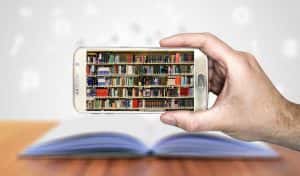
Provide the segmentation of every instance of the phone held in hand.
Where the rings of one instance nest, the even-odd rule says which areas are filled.
[[[184,110],[195,111],[207,109],[208,90],[208,62],[207,58],[199,49],[189,48],[146,48],[108,47],[106,48],[79,48],[74,52],[73,73],[73,101],[75,109],[79,112],[102,113],[160,113],[166,111],[173,111]]]

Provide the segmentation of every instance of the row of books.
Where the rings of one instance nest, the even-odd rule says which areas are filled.
[[[193,73],[194,68],[193,65],[119,65],[105,66],[87,65],[86,70],[87,75],[99,75],[120,74],[135,74],[139,75],[144,74],[167,74],[188,73]]]
[[[193,77],[191,76],[178,76],[158,77],[153,76],[151,77],[145,77],[141,76],[142,77],[92,77],[88,77],[87,80],[87,85],[91,87],[104,86],[149,86],[153,85],[154,86],[158,85],[165,86],[192,86],[193,84]]]
[[[117,53],[97,52],[89,52],[87,56],[87,63],[99,64],[108,63],[160,63],[172,63],[189,62],[193,62],[193,53],[178,53],[180,52],[174,53],[123,53]]]
[[[155,100],[147,100],[133,99],[113,100],[105,99],[107,100],[98,99],[94,99],[96,100],[87,100],[87,109],[90,110],[108,109],[135,108],[149,108],[147,109],[156,108],[172,108],[170,109],[179,108],[183,108],[187,107],[189,108],[193,108],[193,99],[184,99],[176,100],[172,99],[168,100],[163,100],[163,101],[159,99]]]
[[[169,88],[87,88],[87,97],[97,97],[101,98],[101,97],[105,98],[110,97],[117,97],[121,98],[132,97],[168,97],[189,96],[193,96],[193,92],[194,90],[193,88],[185,87],[176,87],[172,88],[167,87]]]

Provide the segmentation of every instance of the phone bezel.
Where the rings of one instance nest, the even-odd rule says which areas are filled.
[[[101,52],[101,51],[114,52],[118,51],[122,52],[130,51],[137,51],[141,52],[145,51],[156,52],[160,52],[164,51],[168,52],[185,51],[189,52],[192,51],[194,52],[194,111],[202,110],[207,109],[208,103],[208,61],[207,56],[202,53],[199,49],[195,48],[175,48],[153,47],[81,47],[75,50],[73,60],[73,105],[76,111],[78,112],[94,114],[117,113],[125,113],[152,114],[161,113],[164,111],[106,111],[102,110],[98,111],[87,111],[86,108],[86,62],[86,55],[88,51],[92,51]],[[197,89],[196,88],[198,85],[198,79],[196,79],[199,74],[204,75],[204,79],[205,85]]]

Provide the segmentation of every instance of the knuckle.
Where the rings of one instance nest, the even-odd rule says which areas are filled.
[[[250,53],[245,53],[248,60],[249,61],[253,63],[257,62],[256,61],[256,59],[254,55]]]
[[[217,37],[213,34],[208,32],[205,32],[201,34],[204,35],[206,39],[206,41],[212,41],[216,39]]]
[[[252,54],[244,51],[237,50],[238,55],[242,57],[247,58],[252,56]]]
[[[210,38],[214,38],[217,37],[213,34],[209,32],[203,32],[202,34]]]
[[[189,120],[186,125],[186,126],[185,130],[189,132],[196,132],[197,130],[197,123],[193,120]]]
[[[254,55],[250,53],[242,51],[237,51],[237,52],[240,57],[244,62],[244,64],[245,62],[247,66],[251,67],[251,68],[256,66],[257,65],[257,61]]]

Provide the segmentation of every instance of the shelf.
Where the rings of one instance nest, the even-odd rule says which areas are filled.
[[[88,98],[95,99],[93,98],[98,99],[191,99],[195,97],[191,96],[179,96],[175,97],[165,96],[153,96],[149,97],[143,96],[132,97],[134,96],[126,97],[110,96],[88,96]]]
[[[130,63],[124,62],[121,62],[117,63],[87,63],[87,65],[93,65],[100,66],[109,65],[107,66],[112,65],[194,65],[194,62],[187,62],[171,63],[172,62],[168,63]]]
[[[107,86],[87,86],[87,88],[176,88],[180,87],[185,88],[193,87],[193,85],[151,85],[139,86],[131,85],[133,86],[121,85],[109,85]]]
[[[151,111],[156,111],[173,110],[192,110],[195,108],[193,107],[176,107],[172,108],[170,107],[166,107],[150,108],[142,108],[144,107],[135,108],[127,107],[129,108],[119,107],[117,108],[106,108],[88,109],[88,111],[97,111],[101,110],[105,111],[106,110],[110,111],[112,110],[116,111],[121,110],[128,110],[126,111],[134,110]]]
[[[123,52],[109,52],[101,51],[97,52],[92,51],[91,57],[87,57],[86,64],[87,90],[86,95],[88,100],[86,106],[89,111],[158,111],[181,110],[194,110],[194,98],[193,94],[194,88],[194,57],[192,51],[187,51],[181,52],[177,51],[167,52],[163,51],[154,53],[150,52],[142,52],[137,54],[133,51],[126,51],[126,55],[122,55]],[[164,95],[162,96],[142,96],[144,95]],[[140,95],[138,96],[130,96],[132,95]],[[124,95],[131,95],[129,96],[122,96]]]
[[[150,76],[193,76],[193,73],[176,73],[170,74],[164,73],[166,74],[116,74],[100,75],[86,75],[89,77],[135,77]]]

